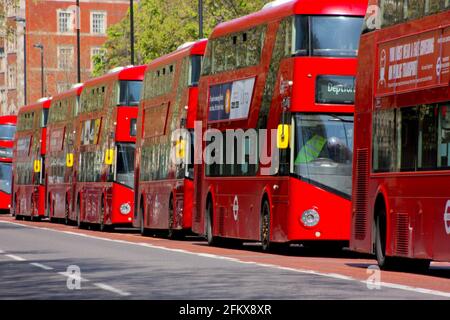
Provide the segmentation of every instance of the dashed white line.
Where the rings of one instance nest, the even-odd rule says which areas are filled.
[[[44,270],[51,270],[55,269],[51,267],[43,264],[37,263],[30,263],[30,265],[32,265],[36,267],[40,268]]]
[[[121,240],[110,239],[97,236],[82,234],[76,232],[56,230],[49,228],[25,225],[18,223],[7,221],[0,221],[0,223],[10,224],[37,229],[72,235],[99,240],[137,246],[141,246],[161,250],[198,256],[215,259],[226,260],[242,264],[250,264],[262,267],[280,270],[291,271],[299,273],[315,275],[329,278],[353,281],[356,282],[360,282],[366,284],[366,281],[362,281],[358,279],[351,277],[334,273],[325,273],[307,269],[303,269],[289,268],[281,266],[250,261],[245,261],[235,258],[221,256],[219,255],[195,252],[182,249],[169,248],[167,247],[145,243],[139,243]],[[384,282],[380,284],[383,287],[408,291],[445,297],[450,298],[450,292],[441,291],[403,285],[392,283],[386,283]],[[117,291],[117,289],[100,283],[96,286],[101,285]],[[65,273],[59,273],[67,276],[69,276]],[[106,289],[105,290],[114,292],[114,291]]]
[[[26,259],[19,256],[10,254],[6,254],[5,256],[17,261],[26,261]]]
[[[130,293],[123,291],[106,284],[102,283],[94,283],[95,286],[101,289],[112,292],[119,295],[124,296],[130,296]]]

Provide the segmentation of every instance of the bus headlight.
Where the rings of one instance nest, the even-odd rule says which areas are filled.
[[[316,226],[319,222],[320,220],[320,216],[317,210],[313,209],[309,209],[305,211],[304,211],[301,216],[301,220],[302,224],[306,227],[312,227]]]
[[[120,213],[124,215],[126,215],[130,213],[131,211],[131,207],[129,203],[125,203],[120,206]]]

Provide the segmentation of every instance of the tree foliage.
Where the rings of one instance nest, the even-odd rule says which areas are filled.
[[[149,63],[153,59],[173,51],[181,44],[198,39],[198,0],[141,0],[135,7],[135,60],[137,64]],[[129,14],[119,23],[110,27],[107,32],[108,38],[104,45],[106,52],[104,58],[96,57],[93,75],[97,76],[114,67],[130,64],[130,33]],[[250,13],[259,10],[269,0],[203,0],[204,32],[205,38],[209,35],[213,28],[218,24]]]

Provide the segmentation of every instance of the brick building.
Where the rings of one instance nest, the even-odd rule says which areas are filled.
[[[17,108],[24,104],[24,30],[26,34],[26,50],[27,102],[31,103],[41,97],[41,49],[34,46],[42,43],[44,60],[44,96],[50,96],[65,90],[77,82],[76,39],[76,28],[77,24],[75,0],[2,0],[6,17],[2,30],[10,30],[0,34],[0,115],[17,113]],[[129,0],[80,0],[81,68],[81,80],[84,81],[91,76],[93,65],[92,60],[95,55],[101,54],[101,47],[106,39],[106,31],[107,27],[120,21],[127,13],[129,6]],[[25,21],[20,21],[23,17]]]

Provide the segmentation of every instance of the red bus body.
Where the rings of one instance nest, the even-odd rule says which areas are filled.
[[[71,154],[75,159],[74,150],[74,141],[75,137],[74,130],[74,126],[75,116],[78,108],[79,100],[83,87],[81,84],[71,89],[55,96],[52,99],[47,128],[47,134],[46,179],[47,193],[45,198],[47,202],[46,206],[50,220],[61,219],[68,221],[72,207],[74,185],[73,166],[67,166],[67,157]]]
[[[45,198],[46,188],[44,176],[45,172],[46,138],[46,127],[49,107],[50,109],[51,99],[44,99],[34,104],[22,107],[19,111],[18,115],[16,136],[14,144],[13,163],[13,212],[17,218],[26,216],[39,219],[45,216],[46,211],[45,204]]]
[[[75,192],[69,219],[77,222],[79,226],[84,223],[97,224],[101,227],[108,225],[131,225],[132,221],[134,204],[134,177],[132,173],[134,162],[135,132],[134,126],[137,116],[141,85],[146,67],[142,66],[122,68],[100,77],[87,81],[83,86],[83,90],[80,97],[80,106],[75,121],[75,128],[76,134],[74,152],[75,156],[74,167]],[[128,180],[121,180],[124,173],[119,171],[123,169],[124,160],[128,170],[125,174]],[[128,150],[127,156],[133,159],[118,158],[123,156],[122,150]],[[110,165],[105,161],[109,156],[112,160]]]
[[[325,56],[309,54],[291,54],[294,44],[289,42],[293,31],[283,31],[298,21],[306,21],[311,24],[322,17],[356,18],[359,22],[352,31],[359,34],[354,38],[358,40],[363,17],[367,7],[367,1],[323,1],[299,0],[267,7],[254,14],[221,24],[214,29],[209,40],[204,64],[209,57],[214,40],[227,36],[231,37],[230,45],[247,41],[253,28],[263,27],[263,41],[259,63],[222,72],[207,72],[204,67],[199,86],[199,103],[198,118],[202,123],[203,129],[217,129],[222,132],[229,129],[260,129],[276,130],[283,117],[283,102],[288,104],[286,116],[291,125],[290,114],[299,116],[308,115],[331,114],[349,117],[348,122],[352,122],[353,104],[344,101],[331,103],[317,100],[319,76],[343,77],[351,80],[353,86],[357,68],[356,53],[347,57]],[[322,240],[349,242],[350,234],[350,193],[343,195],[338,186],[331,191],[323,185],[309,181],[294,173],[291,168],[282,172],[281,167],[272,175],[261,175],[261,167],[251,174],[206,174],[206,165],[196,165],[193,232],[206,235],[208,218],[212,221],[212,236],[254,241],[259,241],[266,237],[268,241],[276,243],[304,242]],[[251,96],[248,114],[234,120],[222,119],[211,121],[211,96],[221,85],[231,82],[245,87],[245,80],[255,83],[246,94]],[[320,221],[312,228],[301,223],[302,214],[311,208],[320,214]],[[263,236],[263,203],[268,203],[269,211],[268,234]],[[211,218],[206,216],[208,202],[212,207]],[[290,44],[292,50],[285,52],[285,44]],[[288,157],[291,152],[288,148],[283,154]],[[351,173],[351,164],[347,164],[349,177]],[[287,162],[293,163],[294,157]],[[334,116],[337,121],[341,116]],[[348,177],[349,186],[352,180]],[[203,151],[206,145],[203,141]]]
[[[201,61],[206,45],[206,39],[180,47],[177,51],[157,59],[148,65],[144,81],[144,91],[139,110],[136,149],[135,169],[137,209],[135,213],[134,226],[141,227],[142,232],[146,229],[158,229],[167,230],[171,232],[190,231],[192,220],[193,186],[193,175],[186,174],[186,165],[180,166],[171,165],[169,157],[172,133],[177,129],[193,130],[196,117],[198,91],[197,87]],[[164,90],[154,93],[157,85],[168,82]],[[158,154],[154,154],[150,151],[161,146],[166,147],[164,151],[160,150]],[[156,165],[152,157],[163,160]],[[155,166],[152,173],[152,165]]]
[[[17,116],[0,116],[0,185],[0,211],[9,212],[11,205],[12,177],[12,172],[13,150],[15,131],[17,120]]]
[[[405,261],[409,263],[433,260],[450,261],[450,169],[448,143],[450,100],[449,82],[450,78],[450,6],[438,1],[429,1],[437,5],[434,9],[423,6],[416,16],[421,18],[412,19],[363,34],[361,39],[355,110],[355,140],[352,224],[351,250],[376,254],[380,265],[388,267],[389,261]],[[367,19],[373,19],[374,11],[368,13]],[[408,6],[408,13],[401,13],[405,19],[412,8]],[[378,5],[377,1],[371,1],[371,5]],[[383,21],[389,22],[389,17],[385,16]]]

